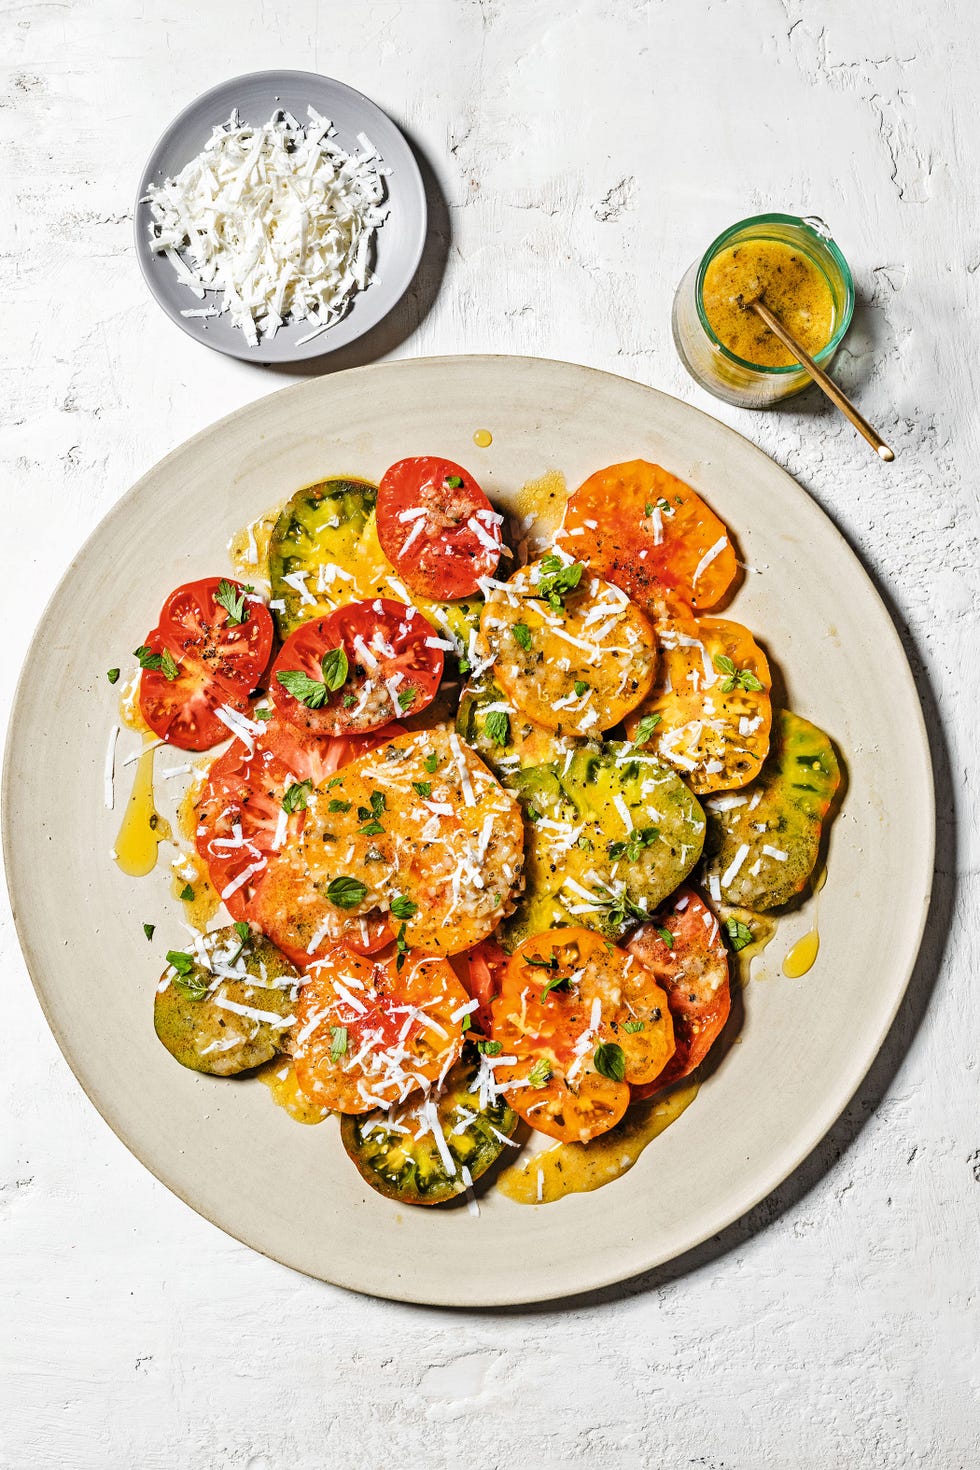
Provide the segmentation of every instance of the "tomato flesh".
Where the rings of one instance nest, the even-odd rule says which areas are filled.
[[[380,1104],[399,1102],[434,1082],[461,1055],[463,1035],[460,1021],[452,1019],[466,1003],[467,996],[447,961],[432,956],[398,956],[393,949],[373,960],[359,957],[339,946],[312,968],[314,973],[302,989],[296,1009],[296,1028],[293,1051],[297,1080],[304,1093],[318,1104],[350,1114],[367,1113]]]
[[[235,623],[228,609],[215,599],[223,580],[240,596],[245,588],[229,579],[209,578],[179,586],[165,601],[157,625],[144,640],[152,655],[169,655],[179,668],[176,679],[169,679],[162,669],[144,668],[141,673],[139,699],[142,716],[153,732],[169,743],[187,750],[205,750],[226,739],[230,729],[214,712],[222,706],[241,714],[248,708],[248,696],[256,688],[269,661],[273,635],[272,619],[264,603],[245,599],[242,623]]]
[[[632,1087],[634,1099],[646,1098],[690,1074],[704,1059],[723,1030],[731,1009],[728,956],[717,918],[693,889],[684,887],[674,895],[669,905],[635,933],[627,947],[665,990],[673,1022],[676,1050],[659,1076],[652,1081]],[[664,937],[665,930],[672,937],[669,945]]]
[[[317,740],[280,721],[271,720],[251,751],[238,739],[212,764],[196,807],[196,846],[207,866],[211,882],[234,918],[247,918],[275,851],[304,828],[306,814],[302,806],[292,813],[284,813],[285,827],[281,827],[282,802],[288,786],[307,780],[317,786],[337,770],[379,743],[374,736]],[[307,956],[294,950],[289,957],[302,966]],[[391,938],[385,925],[376,937],[383,944]]]
[[[630,1101],[630,1084],[647,1082],[660,1074],[675,1048],[667,997],[652,975],[631,956],[591,930],[569,926],[534,936],[516,949],[504,971],[500,996],[492,1003],[493,1037],[515,1061],[499,1064],[494,1073],[511,1106],[533,1127],[563,1142],[584,1142],[610,1129],[620,1120]]]
[[[474,594],[480,578],[493,575],[500,560],[502,543],[500,528],[502,520],[476,481],[462,466],[442,458],[427,456],[400,460],[386,471],[380,483],[377,501],[377,532],[384,552],[412,591],[434,600],[453,600]]]
[[[271,697],[280,715],[302,730],[321,736],[361,734],[387,727],[402,714],[417,713],[434,700],[443,671],[444,655],[439,634],[416,610],[396,601],[381,598],[344,605],[327,616],[301,625],[288,637],[273,666],[270,684]],[[342,648],[348,671],[339,688],[329,688],[327,657]],[[306,694],[298,694],[288,687],[296,674],[307,677]]]
[[[658,465],[639,460],[611,466],[590,476],[568,500],[559,539],[566,552],[584,560],[602,576],[622,589],[656,622],[666,619],[679,620],[686,614],[714,606],[737,576],[737,560],[725,526],[694,490]]]

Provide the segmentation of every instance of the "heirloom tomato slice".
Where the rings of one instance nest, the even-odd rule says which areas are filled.
[[[726,527],[692,488],[659,466],[642,460],[613,465],[590,476],[569,499],[558,540],[565,551],[586,561],[596,572],[623,589],[655,622],[715,606],[737,576],[737,561]]]
[[[300,625],[286,640],[273,666],[269,691],[279,714],[302,730],[321,735],[361,734],[385,727],[402,715],[421,712],[435,698],[443,671],[444,655],[437,632],[414,607],[378,597],[369,602],[349,603],[326,616]]]
[[[139,651],[142,668],[139,697],[141,712],[148,726],[165,741],[186,750],[206,750],[228,737],[229,728],[214,711],[222,706],[239,713],[247,709],[248,697],[262,679],[271,651],[273,631],[270,613],[261,601],[249,599],[243,586],[226,578],[208,578],[180,586],[166,599],[157,625]]]
[[[717,918],[692,888],[680,888],[666,907],[632,936],[627,948],[654,977],[666,993],[673,1022],[676,1050],[659,1076],[650,1082],[632,1087],[634,1099],[645,1098],[688,1075],[701,1063],[722,1031],[730,1013],[729,958]]]
[[[448,601],[470,596],[477,591],[480,578],[493,575],[501,558],[501,516],[495,512],[476,480],[462,467],[445,459],[427,456],[401,460],[389,468],[381,480],[377,501],[377,529],[382,549],[413,593],[435,600]]]

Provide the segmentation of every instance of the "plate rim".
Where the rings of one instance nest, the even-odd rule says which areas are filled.
[[[546,1302],[574,1304],[575,1298],[630,1281],[686,1254],[743,1218],[787,1180],[810,1157],[849,1105],[879,1054],[905,998],[920,954],[933,896],[936,834],[935,782],[932,752],[918,688],[894,618],[874,579],[832,517],[788,471],[745,436],[692,403],[620,374],[563,360],[515,354],[443,354],[439,356],[396,359],[348,369],[342,373],[293,384],[240,406],[181,442],[139,476],[91,530],[54,587],[35,626],[11,702],[0,787],[0,829],[7,890],[18,941],[42,1014],[74,1078],[110,1130],[148,1172],[198,1215],[241,1244],[297,1273],[377,1299],[464,1310],[528,1306]],[[144,484],[171,461],[220,428],[228,427],[278,396],[314,392],[317,386],[344,377],[411,371],[417,364],[430,367],[492,362],[571,369],[598,379],[612,379],[666,400],[702,418],[786,476],[835,537],[879,607],[901,667],[903,682],[915,713],[915,752],[921,763],[928,808],[922,813],[925,840],[918,849],[919,911],[902,968],[875,1037],[851,1063],[836,1090],[808,1122],[803,1143],[786,1148],[759,1172],[765,1181],[738,1198],[736,1207],[715,1208],[711,1220],[681,1245],[644,1262],[590,1272],[587,1280],[534,1290],[485,1291],[461,1304],[457,1293],[419,1295],[392,1285],[378,1290],[346,1277],[341,1262],[329,1277],[309,1272],[277,1253],[243,1237],[151,1166],[128,1138],[126,1122],[108,1116],[113,1110],[108,1100],[105,1108],[75,1067],[70,1051],[49,1011],[37,972],[42,968],[20,914],[15,891],[19,859],[11,814],[14,750],[24,718],[22,707],[33,648],[63,587],[102,530],[142,493]]]
[[[322,73],[290,68],[274,68],[238,74],[204,90],[173,116],[156,139],[141,172],[133,209],[133,239],[141,276],[153,300],[167,318],[195,343],[239,361],[282,369],[298,363],[312,361],[349,347],[388,318],[408,291],[421,263],[428,232],[428,204],[423,177],[412,145],[402,127],[373,99],[348,83]],[[326,83],[346,93],[386,120],[403,140],[411,165],[411,175],[420,208],[419,232],[413,244],[404,284],[381,317],[342,342],[329,346],[329,330],[302,347],[293,348],[288,357],[269,357],[263,354],[262,339],[254,349],[232,337],[228,342],[211,340],[194,326],[195,320],[175,314],[149,268],[150,252],[141,226],[144,212],[141,206],[149,181],[158,170],[158,160],[170,136],[198,107],[234,87],[282,77],[300,79],[320,85]]]

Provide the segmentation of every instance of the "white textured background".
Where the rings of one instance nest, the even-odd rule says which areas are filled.
[[[428,160],[434,232],[425,266],[395,321],[344,359],[485,350],[565,357],[636,377],[705,407],[755,440],[806,485],[860,550],[902,629],[933,735],[940,823],[936,895],[927,943],[906,1005],[870,1077],[832,1134],[787,1185],[721,1238],[641,1281],[560,1307],[479,1314],[417,1309],[350,1296],[266,1262],[190,1213],[125,1152],[81,1094],[42,1022],[8,918],[0,938],[3,1019],[0,1235],[0,1465],[11,1470],[319,1470],[320,1466],[633,1467],[975,1467],[980,1461],[977,1320],[980,1118],[977,1107],[980,884],[976,804],[978,577],[978,112],[975,83],[980,17],[975,0],[653,0],[291,0],[161,0],[4,0],[0,10],[0,427],[3,710],[43,601],[85,536],[133,480],[181,439],[289,378],[208,354],[172,327],[145,293],[131,247],[132,192],[149,147],[178,108],[224,76],[274,65],[323,70],[368,92],[404,126]],[[732,220],[768,208],[823,214],[855,270],[860,304],[837,371],[899,452],[894,467],[880,466],[847,425],[809,395],[782,412],[756,416],[710,401],[681,371],[669,337],[669,302],[682,269]]]

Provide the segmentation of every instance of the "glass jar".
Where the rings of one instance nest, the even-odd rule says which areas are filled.
[[[813,216],[803,218],[776,213],[750,217],[730,227],[712,243],[700,261],[694,262],[677,287],[672,314],[672,329],[677,352],[691,376],[705,389],[721,399],[740,407],[763,408],[802,390],[812,382],[804,370],[797,365],[763,366],[741,359],[721,343],[710,326],[704,309],[703,292],[705,274],[710,263],[721,250],[752,240],[778,241],[802,253],[821,271],[829,286],[833,301],[833,330],[829,342],[813,359],[822,367],[827,368],[850,324],[855,303],[851,271],[823,221]]]

